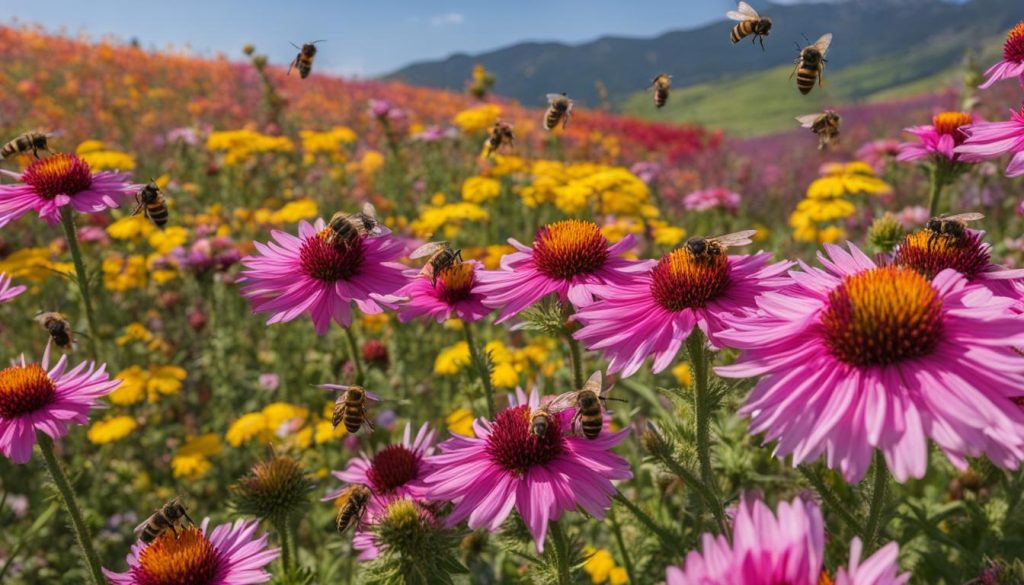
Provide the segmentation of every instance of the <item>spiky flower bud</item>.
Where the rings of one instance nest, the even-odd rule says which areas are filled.
[[[873,249],[879,252],[891,252],[905,236],[905,232],[903,226],[893,214],[886,212],[883,216],[878,218],[873,222],[868,231],[867,238],[869,243]]]
[[[252,59],[253,65],[258,69],[263,69],[267,64],[267,57],[264,55],[255,55]]]
[[[248,43],[243,46],[242,50],[245,55],[250,56],[254,53],[255,49],[254,45],[250,43]]]
[[[641,440],[642,445],[649,454],[655,457],[661,457],[670,453],[671,447],[667,444],[665,440],[657,429],[650,424],[642,435]]]
[[[361,351],[364,359],[367,364],[372,367],[376,366],[385,369],[389,366],[389,354],[387,346],[379,340],[372,339],[364,342]]]
[[[231,487],[233,507],[241,514],[251,515],[275,524],[284,522],[308,503],[308,496],[314,485],[307,477],[299,462],[286,455],[273,455],[269,459],[260,461],[253,466],[249,473]]]
[[[467,571],[455,556],[459,543],[459,534],[445,527],[434,508],[403,498],[394,500],[371,521],[374,544],[380,549],[381,553],[364,575],[368,583],[387,583],[398,582],[423,584],[452,582],[450,575]]]

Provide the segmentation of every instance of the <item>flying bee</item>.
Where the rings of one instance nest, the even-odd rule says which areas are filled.
[[[825,110],[825,112],[797,117],[796,120],[805,128],[809,128],[819,139],[819,150],[824,150],[831,147],[834,143],[838,142],[840,131],[841,118],[838,113],[832,110]]]
[[[484,156],[488,158],[492,156],[506,143],[510,147],[514,147],[514,135],[512,125],[501,121],[496,121],[494,125],[489,132],[489,136],[485,144],[485,152]]]
[[[317,52],[316,43],[323,42],[323,40],[319,40],[307,43],[304,43],[301,48],[293,43],[290,43],[300,51],[289,66],[288,75],[293,68],[297,68],[302,79],[307,78],[311,72],[314,58]]]
[[[65,350],[70,349],[74,343],[74,339],[72,329],[70,322],[66,316],[58,312],[43,312],[35,318],[48,333],[54,344]]]
[[[968,212],[954,215],[944,214],[931,218],[927,223],[925,228],[931,232],[928,242],[929,247],[941,237],[950,237],[958,246],[967,235],[967,222],[976,221],[984,218],[983,214],[975,212]]]
[[[166,200],[161,191],[154,181],[151,181],[135,195],[137,205],[130,215],[134,216],[141,212],[144,212],[145,217],[153,222],[158,228],[162,229],[166,226],[168,218],[168,208]]]
[[[346,430],[350,433],[355,434],[365,425],[374,430],[374,425],[367,412],[367,401],[379,401],[380,397],[360,386],[353,386],[329,384],[322,384],[320,388],[341,392],[335,402],[332,418],[332,426],[336,429],[338,425],[343,423]]]
[[[564,92],[560,94],[547,94],[546,97],[549,105],[544,118],[544,128],[548,131],[552,130],[561,122],[563,130],[567,125],[573,109],[574,102]]]
[[[771,18],[760,16],[748,3],[740,1],[736,10],[727,12],[726,16],[731,20],[740,21],[732,28],[730,36],[731,41],[734,45],[747,36],[753,35],[751,43],[759,41],[764,51],[764,37],[769,35],[772,24]]]
[[[339,506],[339,510],[336,519],[336,525],[339,532],[344,533],[350,526],[354,525],[358,526],[367,508],[371,496],[371,492],[366,486],[359,484],[353,484],[346,488],[342,493],[340,497],[343,501]]]
[[[714,237],[693,237],[687,240],[685,245],[695,259],[700,260],[710,260],[723,254],[727,248],[735,246],[742,246],[752,243],[751,237],[758,233],[755,229],[742,231]]]
[[[359,236],[368,237],[379,234],[381,225],[377,217],[375,209],[371,203],[367,202],[362,206],[362,211],[350,214],[339,211],[333,215],[328,225],[330,229],[327,242],[334,245],[354,242]]]
[[[548,406],[551,411],[558,412],[569,407],[576,407],[571,423],[574,433],[578,427],[586,438],[592,440],[598,437],[604,425],[604,416],[606,412],[604,405],[605,401],[611,399],[605,396],[606,391],[603,387],[603,377],[601,371],[595,371],[580,390],[564,393],[552,401]]]
[[[39,157],[38,151],[43,150],[53,155],[53,151],[48,146],[48,139],[50,135],[40,132],[29,132],[16,137],[5,144],[0,151],[0,160],[7,159],[17,154],[32,152],[37,160]]]
[[[671,76],[663,73],[657,76],[653,79],[650,87],[653,89],[654,103],[657,108],[662,108],[668,100],[671,86]]]
[[[418,276],[426,276],[431,279],[432,285],[436,286],[436,281],[438,276],[443,269],[459,264],[463,261],[461,254],[461,249],[457,249],[453,250],[448,241],[441,241],[437,242],[430,242],[419,247],[410,254],[410,259],[415,259],[428,256],[427,261]]]
[[[134,529],[134,533],[138,536],[143,543],[149,544],[169,529],[177,536],[177,527],[187,520],[189,524],[194,526],[194,523],[180,499],[176,497],[165,504],[142,523]]]
[[[826,33],[813,44],[801,49],[798,57],[795,61],[796,66],[791,77],[795,74],[797,78],[797,87],[802,94],[808,94],[813,88],[816,80],[819,85],[823,85],[823,71],[827,62],[825,57],[832,40],[832,33]]]

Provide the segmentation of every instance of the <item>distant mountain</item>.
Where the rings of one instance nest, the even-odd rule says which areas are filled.
[[[834,34],[826,78],[861,68],[859,77],[874,77],[860,80],[872,91],[839,96],[843,100],[854,100],[901,85],[932,79],[960,63],[968,50],[986,46],[1024,17],[1024,0],[973,0],[963,3],[950,3],[940,0],[849,0],[842,2],[779,5],[754,1],[755,7],[775,23],[764,50],[745,41],[734,47],[728,39],[732,23],[726,20],[695,29],[670,32],[650,39],[607,37],[579,45],[528,42],[477,55],[455,54],[444,60],[412,64],[386,76],[414,84],[462,91],[474,64],[481,63],[497,77],[496,91],[528,105],[541,106],[545,93],[565,91],[583,106],[599,104],[598,84],[603,84],[613,105],[619,105],[647,86],[656,73],[666,72],[672,75],[674,88],[734,83],[750,74],[787,73],[798,51],[795,42],[805,45],[827,31]]]

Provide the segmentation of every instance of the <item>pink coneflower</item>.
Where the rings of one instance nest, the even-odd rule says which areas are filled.
[[[983,241],[983,232],[969,231],[961,238],[934,234],[931,230],[925,229],[906,236],[895,250],[892,258],[893,264],[915,269],[930,280],[944,269],[953,269],[960,273],[971,283],[980,284],[988,288],[995,294],[1006,296],[1017,296],[1014,283],[1024,280],[1024,269],[1011,270],[991,262],[991,246]]]
[[[893,139],[882,139],[864,143],[855,153],[855,157],[871,166],[878,174],[882,173],[889,161],[894,160],[899,153],[901,143],[897,140]]]
[[[489,307],[503,307],[496,324],[505,321],[548,294],[557,293],[562,301],[568,300],[579,308],[592,302],[593,286],[608,284],[628,284],[636,273],[648,271],[653,261],[633,261],[623,258],[622,254],[636,242],[631,234],[611,246],[594,222],[570,219],[543,226],[538,230],[531,249],[511,237],[508,242],[519,251],[502,257],[500,271],[479,271],[478,278],[482,284],[475,290],[487,296],[483,303]]]
[[[110,393],[120,385],[121,380],[108,378],[104,364],[96,368],[92,362],[84,362],[68,371],[68,355],[62,355],[56,364],[49,370],[50,345],[46,346],[41,363],[27,363],[23,355],[19,362],[0,371],[0,451],[15,463],[23,464],[29,461],[39,430],[55,440],[67,435],[69,424],[87,424],[89,410],[96,406],[97,399]]]
[[[426,316],[440,322],[456,317],[466,322],[474,322],[484,317],[493,310],[483,305],[484,295],[478,291],[478,276],[482,269],[482,265],[474,260],[446,267],[437,274],[436,282],[432,283],[430,278],[418,277],[415,271],[408,273],[411,278],[408,284],[394,294],[409,299],[398,308],[399,320],[404,323],[421,316]]]
[[[731,213],[737,213],[741,200],[740,195],[727,189],[719,187],[714,187],[689,193],[683,199],[683,205],[685,210],[690,211],[702,212],[717,209],[722,209]]]
[[[539,438],[530,432],[530,412],[539,405],[539,396],[534,391],[526,404],[511,406],[500,412],[494,421],[479,419],[473,423],[475,437],[454,436],[440,445],[441,454],[433,457],[435,469],[424,481],[431,486],[428,496],[436,500],[451,500],[457,503],[448,518],[449,527],[467,518],[470,529],[486,526],[492,531],[498,530],[514,506],[532,534],[538,551],[542,553],[549,520],[558,520],[563,513],[581,507],[595,517],[602,518],[615,490],[611,480],[626,480],[632,477],[628,462],[609,451],[625,438],[629,431],[611,432],[606,430],[593,440],[569,434],[574,408],[552,415],[545,435]]]
[[[351,302],[366,314],[378,314],[399,300],[393,293],[405,284],[404,266],[390,261],[402,256],[403,245],[385,234],[378,237],[358,238],[353,241],[334,244],[327,242],[328,231],[322,219],[317,219],[316,224],[300,221],[298,237],[275,229],[271,234],[276,242],[254,243],[259,255],[243,257],[242,280],[247,283],[242,289],[242,294],[251,300],[254,312],[272,313],[267,325],[290,321],[307,312],[311,316],[318,335],[325,335],[332,319],[346,328],[352,323]]]
[[[411,427],[406,425],[402,442],[388,445],[372,456],[365,453],[351,460],[345,470],[332,472],[333,476],[348,484],[359,484],[367,486],[374,495],[382,498],[392,496],[424,499],[429,488],[423,481],[434,469],[433,459],[435,431],[431,430],[425,422],[419,429],[415,438],[411,438]],[[326,495],[321,501],[333,500],[341,496],[347,485]]]
[[[951,162],[960,162],[960,156],[953,151],[956,147],[964,143],[967,135],[964,131],[965,127],[971,124],[973,119],[971,114],[962,112],[943,112],[933,116],[933,125],[925,125],[906,128],[904,131],[917,137],[919,141],[900,144],[897,160],[904,162],[933,157],[939,157]]]
[[[793,465],[825,455],[828,466],[839,469],[849,482],[861,480],[876,448],[880,450],[897,481],[924,476],[928,459],[928,438],[933,439],[957,467],[966,467],[965,457],[986,455],[1000,467],[1015,469],[1024,455],[1024,413],[1010,399],[1024,395],[1024,361],[1011,347],[1024,345],[1024,319],[1011,313],[1012,299],[992,295],[986,288],[971,284],[955,270],[943,270],[932,281],[913,269],[900,266],[878,266],[851,243],[849,253],[838,246],[826,245],[827,256],[818,254],[824,270],[801,264],[804,271],[791,273],[795,286],[758,297],[761,313],[718,337],[730,346],[746,350],[734,365],[717,368],[719,374],[729,377],[761,377],[740,412],[751,417],[751,431],[777,443],[777,456],[793,455]]]
[[[0,303],[9,301],[23,293],[28,288],[23,285],[15,286],[11,286],[12,279],[4,273],[0,273]]]
[[[764,253],[747,256],[714,256],[704,260],[695,257],[684,247],[664,255],[650,274],[636,275],[630,284],[595,287],[594,292],[601,299],[578,311],[575,318],[585,326],[573,335],[591,349],[601,349],[609,360],[608,373],[622,371],[624,376],[633,375],[650,355],[654,355],[653,371],[657,373],[669,366],[694,327],[699,327],[714,345],[718,346],[717,333],[730,327],[732,319],[756,308],[755,298],[764,292],[789,284],[789,278],[783,274],[793,263],[767,264],[772,254]]]
[[[254,534],[258,527],[259,520],[244,520],[219,525],[208,533],[209,518],[205,518],[199,527],[187,527],[176,535],[168,530],[148,545],[138,541],[132,547],[127,559],[129,570],[123,574],[104,569],[104,574],[113,585],[149,585],[171,583],[214,585],[243,585],[269,582],[273,576],[263,568],[279,556],[280,549],[267,549],[267,533],[255,539]]]
[[[986,89],[998,81],[1017,77],[1024,86],[1024,21],[1020,21],[1008,34],[1003,48],[1003,59],[992,66],[985,72],[986,80],[978,87]]]
[[[57,153],[47,158],[36,160],[20,174],[4,170],[0,172],[15,178],[21,182],[14,184],[0,185],[0,228],[30,211],[36,211],[39,217],[54,225],[60,221],[60,208],[69,204],[77,211],[83,213],[97,213],[109,208],[116,208],[124,198],[137,192],[140,186],[129,183],[129,174],[106,171],[93,173],[87,163],[73,153]]]
[[[964,143],[956,148],[956,152],[966,161],[976,162],[1008,154],[1013,155],[1005,171],[1006,177],[1015,177],[1024,175],[1024,107],[1019,111],[1010,110],[1011,119],[1003,122],[986,122],[969,125],[965,130],[968,135]]]
[[[798,497],[790,503],[780,503],[776,514],[759,499],[748,498],[741,500],[734,517],[732,543],[723,536],[703,535],[701,552],[693,551],[687,555],[683,568],[671,567],[667,570],[667,585],[818,585],[822,582],[825,538],[823,518],[819,506]],[[849,569],[840,569],[836,583],[846,585],[902,585],[910,578],[910,574],[897,575],[898,568],[897,560],[898,546],[892,542],[861,564],[862,545],[858,538],[852,542]]]

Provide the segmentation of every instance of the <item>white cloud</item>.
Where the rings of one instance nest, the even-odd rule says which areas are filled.
[[[465,17],[463,14],[455,12],[451,12],[445,14],[437,15],[430,18],[431,25],[436,27],[453,25],[459,25],[465,22]]]

